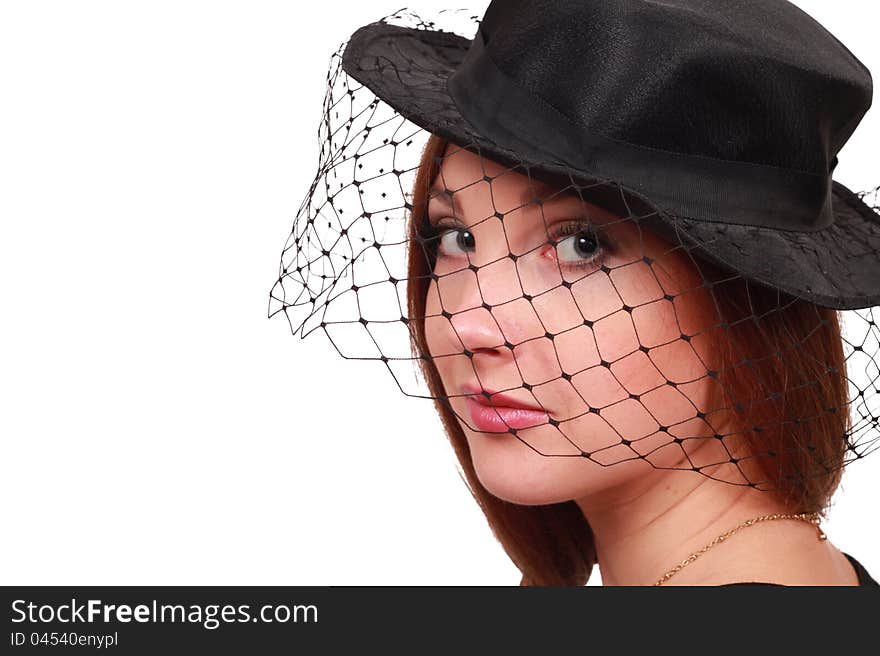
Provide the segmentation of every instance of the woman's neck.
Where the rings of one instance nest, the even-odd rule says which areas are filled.
[[[617,490],[607,491],[602,495],[576,500],[593,531],[603,585],[651,585],[668,571],[713,540],[748,519],[767,514],[792,512],[768,492],[722,482],[691,472],[656,470]],[[695,585],[739,580],[772,572],[781,554],[802,542],[805,546],[817,542],[817,530],[804,520],[760,522],[740,530],[724,542],[718,543],[673,576],[669,583]]]

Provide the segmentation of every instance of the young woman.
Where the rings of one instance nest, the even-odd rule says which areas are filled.
[[[785,430],[779,407],[762,407],[767,388],[781,388],[787,378],[810,378],[821,367],[845,367],[836,312],[793,299],[782,305],[777,292],[722,273],[659,236],[586,200],[578,187],[555,188],[432,136],[426,146],[415,186],[411,242],[409,280],[409,315],[423,318],[412,325],[425,376],[472,492],[527,584],[583,584],[597,562],[605,585],[650,585],[717,536],[753,517],[824,513],[840,479],[848,414],[830,413],[798,430]],[[750,581],[792,585],[857,585],[870,580],[858,560],[841,552],[809,521],[785,521],[762,520],[669,576],[667,585],[715,585]],[[819,384],[788,396],[787,417],[811,416],[815,408],[845,404],[846,378],[818,375]],[[722,403],[723,393],[753,407],[750,419],[775,428],[749,434],[741,427],[746,415]],[[766,480],[779,471],[791,476],[770,492],[743,483]],[[710,269],[718,285],[710,290],[702,282]],[[816,477],[816,461],[837,473]],[[758,368],[743,367],[744,354],[761,363]],[[797,449],[799,442],[816,444],[820,452]],[[748,318],[766,312],[760,328]],[[673,388],[668,381],[694,381]]]
[[[880,213],[831,176],[840,151],[871,104],[872,80],[868,69],[816,21],[785,0],[752,3],[703,0],[508,0],[491,2],[472,39],[403,12],[355,31],[330,75],[322,125],[321,169],[295,226],[273,297],[287,311],[306,307],[305,324],[322,329],[345,356],[381,360],[393,374],[416,359],[473,493],[526,585],[583,585],[598,563],[604,585],[876,585],[859,561],[835,547],[819,526],[844,468],[880,430],[875,388],[879,326],[871,314],[847,317],[857,336],[846,338],[841,311],[880,306]]]

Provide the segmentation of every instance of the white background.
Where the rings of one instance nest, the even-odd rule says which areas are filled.
[[[428,401],[403,397],[380,363],[343,361],[318,332],[304,341],[292,336],[283,316],[267,319],[268,294],[292,220],[315,174],[318,155],[317,133],[330,53],[357,28],[401,8],[398,2],[40,1],[0,3],[0,274],[2,278],[0,409],[0,584],[518,584],[520,574],[507,558],[457,472],[455,459]],[[849,466],[825,529],[836,545],[857,557],[876,577],[880,572],[876,502],[880,491],[880,454]],[[876,74],[880,71],[875,2],[804,0],[796,3],[820,21]],[[858,192],[880,183],[874,151],[880,140],[880,109],[872,109],[842,152],[834,177]],[[468,6],[464,3],[419,3],[412,8]],[[488,2],[471,4],[481,16]]]

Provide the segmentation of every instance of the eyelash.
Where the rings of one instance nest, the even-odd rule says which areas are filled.
[[[584,221],[576,221],[567,223],[555,224],[560,227],[553,228],[548,231],[548,241],[558,246],[565,238],[585,232],[589,233],[598,246],[598,253],[590,259],[584,260],[578,263],[559,262],[560,268],[577,270],[589,267],[598,267],[603,265],[610,250],[603,239],[590,230],[591,224]],[[435,224],[428,223],[421,235],[422,239],[428,242],[428,247],[435,258],[444,256],[439,247],[440,240],[446,232],[465,232],[468,228],[455,226],[439,222]]]

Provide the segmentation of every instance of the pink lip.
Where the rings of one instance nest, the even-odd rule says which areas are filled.
[[[464,386],[465,394],[475,394],[479,396],[467,396],[467,402],[470,416],[474,426],[479,430],[485,432],[499,432],[508,433],[510,429],[522,429],[547,423],[549,416],[546,411],[524,404],[504,394],[496,393],[486,390],[491,396],[487,399],[482,390],[471,386]]]

